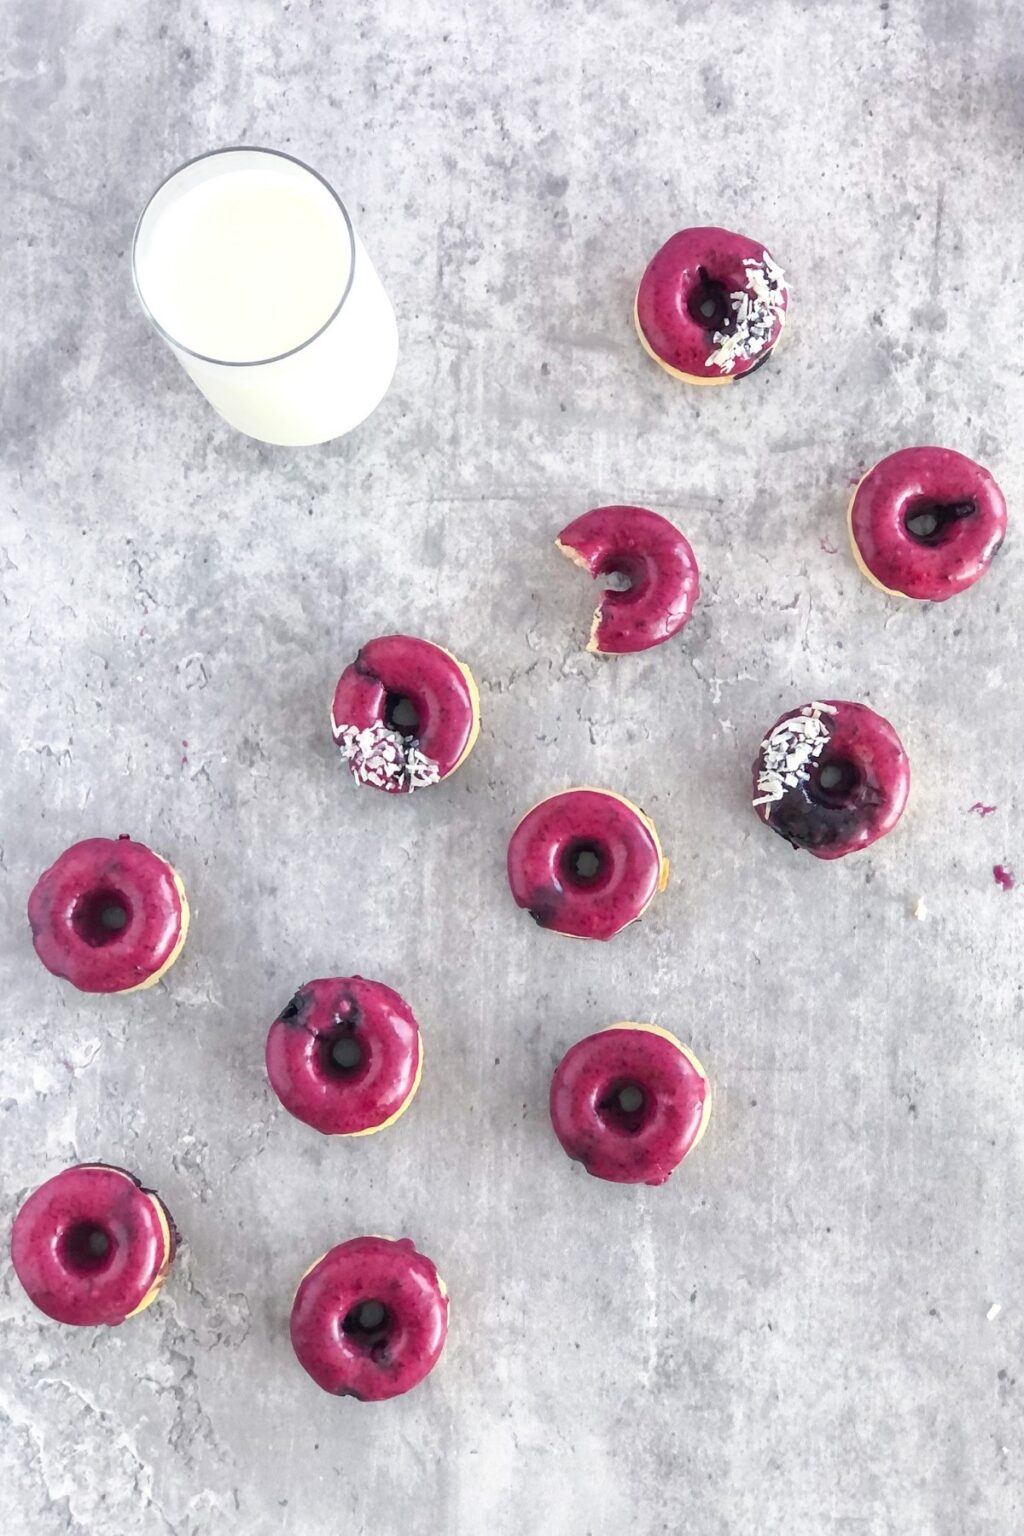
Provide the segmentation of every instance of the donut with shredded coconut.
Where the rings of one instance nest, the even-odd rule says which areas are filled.
[[[876,464],[859,482],[849,504],[848,523],[853,553],[862,573],[889,595],[939,603],[975,584],[987,570],[1004,541],[1008,511],[1002,491],[989,471],[958,451],[937,447],[916,447],[897,451]]]
[[[656,253],[643,274],[635,299],[634,321],[641,344],[651,357],[673,377],[698,385],[723,385],[748,375],[766,363],[779,339],[789,306],[789,291],[782,271],[762,243],[718,227],[693,227],[676,232]]]
[[[356,783],[392,794],[407,793],[444,781],[464,763],[476,742],[480,724],[478,686],[467,666],[440,645],[410,636],[390,635],[368,641],[344,671],[335,690],[331,718],[333,738]]]
[[[909,759],[891,723],[863,704],[837,700],[814,701],[784,714],[767,732],[753,766],[753,807],[762,821],[795,848],[805,850],[817,858],[831,860],[868,847],[893,829],[905,809],[910,785]]]

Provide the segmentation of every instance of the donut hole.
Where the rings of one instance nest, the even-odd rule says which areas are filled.
[[[730,292],[725,285],[709,275],[704,267],[699,267],[697,280],[687,297],[687,311],[696,324],[709,334],[731,331],[734,322],[734,313],[732,308]]]
[[[610,569],[602,574],[602,585],[605,590],[616,592],[628,592],[635,584],[632,577],[626,570]]]
[[[607,880],[609,873],[609,862],[606,849],[598,841],[585,838],[571,839],[564,849],[561,858],[562,875],[567,884],[577,889],[592,891],[601,887]]]
[[[126,898],[113,888],[99,888],[81,896],[75,904],[72,913],[72,925],[77,936],[91,947],[100,948],[116,940],[127,926],[131,917],[131,908]]]
[[[378,1353],[391,1334],[393,1326],[392,1315],[385,1304],[374,1298],[367,1298],[356,1303],[345,1316],[342,1322],[342,1333],[357,1347],[367,1352]]]
[[[102,1270],[112,1259],[115,1245],[109,1231],[100,1224],[90,1220],[84,1220],[69,1227],[60,1239],[58,1252],[65,1268],[76,1273],[89,1274]]]
[[[811,799],[821,805],[834,808],[845,808],[857,803],[863,784],[863,776],[858,766],[852,760],[840,758],[829,758],[820,761],[812,771],[808,784],[808,792]]]
[[[404,694],[396,692],[388,692],[385,697],[384,712],[384,721],[388,728],[406,737],[417,737],[420,727],[420,716],[416,705],[412,699]]]
[[[906,531],[915,542],[926,547],[936,547],[948,542],[954,535],[959,524],[977,512],[977,503],[970,499],[952,502],[942,502],[926,497],[915,497],[910,500],[904,512],[903,521]]]
[[[362,1072],[366,1063],[366,1050],[364,1044],[350,1029],[332,1031],[321,1040],[321,1066],[325,1075],[333,1079],[352,1080]]]
[[[648,1096],[644,1089],[633,1080],[619,1079],[612,1083],[599,1099],[597,1105],[598,1113],[603,1122],[613,1130],[626,1134],[635,1134],[641,1129],[647,1118]]]

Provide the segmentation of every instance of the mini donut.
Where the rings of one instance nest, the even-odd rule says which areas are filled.
[[[591,1176],[614,1182],[662,1185],[704,1135],[711,1109],[710,1087],[704,1070],[691,1051],[667,1031],[651,1025],[621,1022],[579,1041],[570,1048],[555,1071],[550,1089],[550,1115],[555,1134],[569,1157],[582,1163]]]
[[[836,859],[865,848],[891,831],[904,811],[909,792],[910,768],[906,752],[890,723],[863,704],[834,700],[809,703],[782,716],[766,735],[753,768],[753,804],[761,819],[795,848],[804,849],[819,859]]]
[[[142,844],[123,835],[117,839],[91,838],[70,846],[38,880],[29,897],[28,914],[35,950],[47,970],[83,991],[97,993],[131,992],[151,987],[170,969],[182,951],[189,924],[189,909],[181,879],[169,863]]]
[[[698,386],[730,383],[764,365],[779,339],[790,300],[783,274],[763,244],[714,226],[680,230],[661,247],[645,270],[636,295],[634,318],[638,336],[646,352],[672,376]]]
[[[325,1392],[366,1401],[380,1401],[401,1395],[420,1383],[435,1366],[445,1343],[448,1321],[448,1293],[432,1261],[418,1252],[410,1240],[363,1235],[334,1247],[308,1270],[298,1286],[291,1312],[291,1341],[299,1363]]]
[[[337,683],[332,710],[332,735],[356,782],[390,793],[406,793],[445,780],[460,767],[474,747],[480,728],[479,694],[473,676],[464,664],[439,645],[408,636],[393,635],[374,639],[364,645]]]
[[[266,1045],[266,1067],[272,1087],[285,1108],[298,1119],[327,1135],[364,1136],[388,1127],[405,1111],[418,1089],[422,1073],[422,1044],[417,1022],[407,1003],[386,984],[357,977],[316,979],[301,986],[270,1028]]]
[[[858,483],[848,509],[848,524],[853,554],[864,576],[888,594],[939,603],[971,586],[984,574],[1005,538],[1007,513],[1004,495],[988,470],[958,452],[934,446],[899,450],[876,464]]]
[[[525,815],[511,836],[507,858],[508,881],[516,904],[529,912],[539,926],[574,937],[607,940],[643,915],[658,892],[666,887],[670,870],[654,826],[646,814],[625,797],[603,790],[585,787],[560,792],[539,803]]]
[[[161,1289],[174,1256],[177,1233],[162,1201],[126,1171],[101,1164],[72,1166],[46,1181],[25,1200],[14,1220],[11,1242],[12,1262],[19,1281],[34,1305],[53,1320],[72,1325],[117,1325],[148,1307]]]
[[[699,594],[699,570],[689,541],[666,519],[644,507],[610,506],[589,510],[563,529],[556,542],[558,548],[595,578],[616,573],[629,579],[628,590],[606,590],[596,611],[587,650],[607,655],[643,651],[670,639],[685,626]]]

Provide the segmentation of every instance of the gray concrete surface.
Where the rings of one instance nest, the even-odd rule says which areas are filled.
[[[992,864],[1024,865],[1020,817],[1019,535],[978,589],[943,608],[896,606],[860,579],[843,544],[850,478],[893,447],[933,439],[984,459],[1021,507],[1024,119],[1019,12],[1011,0],[754,0],[731,7],[677,0],[278,5],[266,0],[6,0],[3,93],[3,854],[3,1209],[73,1158],[123,1161],[164,1194],[188,1242],[162,1300],[120,1331],[65,1331],[32,1313],[4,1261],[0,1297],[0,1511],[5,1529],[34,1536],[356,1536],[656,1536],[1005,1536],[1022,1528],[1020,895],[995,885]],[[144,324],[130,290],[127,251],[134,216],[154,182],[184,156],[238,139],[283,146],[324,169],[347,198],[399,311],[404,351],[392,394],[364,430],[320,451],[265,449],[223,428]],[[290,1357],[286,1318],[296,1277],[325,1247],[363,1229],[409,1234],[439,1262],[453,1294],[449,1349],[428,1385],[389,1406],[370,1408],[320,1395]],[[712,1130],[691,1162],[663,1190],[625,1190],[591,1180],[562,1156],[546,1120],[548,1076],[573,1038],[622,1016],[659,1021],[690,1040],[718,1085]],[[302,979],[352,969],[389,980],[412,1000],[426,1035],[420,1099],[397,1128],[362,1145],[326,1144],[274,1105],[261,1066],[266,1025]],[[79,997],[35,963],[22,914],[33,878],[70,840],[126,830],[174,856],[195,902],[186,955],[156,992],[124,1001]],[[913,760],[912,806],[896,834],[869,853],[831,867],[791,853],[750,814],[747,769],[762,728],[789,704],[820,694],[863,698],[895,721]],[[630,332],[631,293],[647,256],[677,226],[710,220],[768,241],[794,285],[793,324],[775,363],[738,389],[688,393],[655,370]],[[545,792],[582,780],[630,793],[655,816],[673,862],[674,883],[644,923],[608,946],[577,946],[538,931],[509,901],[502,856],[516,814]],[[331,752],[326,711],[335,676],[364,638],[395,628],[437,637],[471,662],[483,688],[484,731],[472,760],[448,786],[399,804],[352,787]],[[657,652],[608,663],[582,653],[593,592],[551,546],[559,526],[589,505],[616,499],[644,502],[679,521],[702,560],[704,597],[685,636]]]

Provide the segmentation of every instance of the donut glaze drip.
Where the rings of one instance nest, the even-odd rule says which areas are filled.
[[[753,807],[770,828],[796,847],[822,859],[835,859],[867,847],[893,829],[902,814],[909,794],[910,768],[904,748],[890,723],[862,704],[831,700],[801,706],[781,717],[768,732],[753,766]]]
[[[22,1286],[36,1307],[58,1322],[75,1325],[117,1325],[149,1305],[159,1291],[173,1258],[175,1243],[174,1225],[158,1197],[125,1171],[100,1164],[74,1166],[48,1180],[27,1198],[15,1217],[11,1241],[12,1262]]]
[[[558,537],[557,546],[596,578],[617,573],[630,579],[628,590],[606,590],[595,616],[588,650],[608,654],[637,652],[661,644],[679,632],[687,622],[699,594],[699,574],[693,551],[685,537],[666,519],[644,507],[610,506],[592,509],[567,526]]]
[[[1004,495],[988,470],[963,455],[945,448],[920,447],[900,450],[878,463],[859,483],[850,504],[848,520],[852,547],[859,566],[873,583],[892,594],[922,600],[941,602],[973,585],[984,574],[1005,538],[1007,515]]]
[[[448,1318],[448,1297],[433,1262],[417,1251],[411,1241],[366,1235],[338,1245],[311,1267],[298,1286],[291,1313],[291,1342],[300,1364],[326,1393],[377,1402],[397,1396],[418,1385],[433,1368],[445,1344]]]
[[[144,845],[125,837],[116,839],[92,838],[73,845],[40,877],[29,897],[28,915],[37,954],[47,969],[83,991],[98,993],[125,992],[153,985],[177,959],[186,938],[189,914],[182,884],[170,865]]]
[[[554,795],[529,811],[515,830],[509,843],[507,863],[509,884],[516,904],[528,911],[539,926],[575,937],[608,940],[641,916],[668,880],[668,867],[652,822],[630,801],[604,790],[580,788]]]
[[[567,1053],[556,1070],[551,1084],[550,1111],[553,1128],[566,1153],[595,1177],[619,1183],[663,1184],[703,1134],[710,1108],[710,1091],[702,1066],[674,1036],[650,1026],[625,1024],[611,1027],[576,1043]]]

